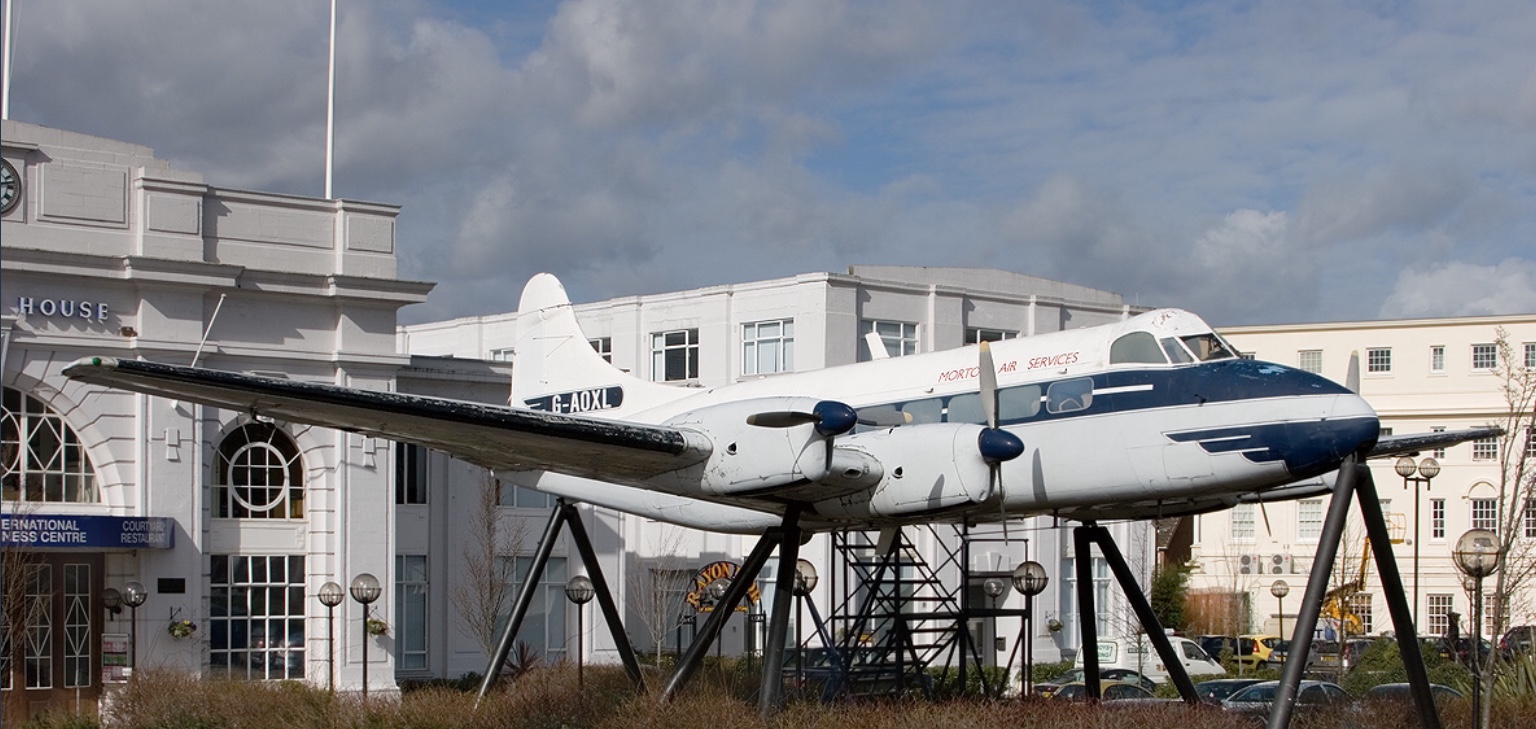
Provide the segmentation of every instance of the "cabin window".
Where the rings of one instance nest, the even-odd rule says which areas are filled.
[[[947,409],[946,420],[952,422],[985,423],[986,419],[982,406],[981,398],[979,393],[966,393],[951,398]]]
[[[942,421],[942,402],[936,398],[905,403],[901,406],[901,410],[911,416],[912,424],[927,423],[936,423]]]
[[[1036,385],[1030,385],[999,390],[999,419],[1005,421],[1016,420],[1030,418],[1038,414],[1041,403],[1041,388]]]
[[[1209,361],[1223,359],[1232,359],[1238,356],[1229,346],[1213,333],[1182,337],[1182,340],[1199,361]]]
[[[1057,414],[1078,411],[1088,408],[1092,403],[1093,382],[1091,378],[1076,378],[1052,383],[1047,391],[1047,412]]]
[[[1167,360],[1155,338],[1149,332],[1130,332],[1120,337],[1112,344],[1110,352],[1110,364],[1133,363],[1167,364]]]

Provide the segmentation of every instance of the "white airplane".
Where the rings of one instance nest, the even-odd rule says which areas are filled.
[[[1043,513],[1080,521],[1173,516],[1224,508],[1240,501],[1300,498],[1329,490],[1325,476],[1362,447],[1374,458],[1468,439],[1469,431],[1380,438],[1377,415],[1362,398],[1332,381],[1290,367],[1243,359],[1206,324],[1189,312],[1163,308],[1116,323],[913,356],[890,358],[703,389],[644,382],[614,367],[590,348],[559,280],[543,273],[527,283],[520,304],[510,407],[105,357],[83,358],[64,369],[66,376],[92,383],[216,406],[278,420],[330,427],[428,446],[487,468],[538,491],[673,523],[721,532],[757,533],[781,523],[788,505],[798,505],[800,527],[813,531],[881,527],[933,520],[991,521]]]

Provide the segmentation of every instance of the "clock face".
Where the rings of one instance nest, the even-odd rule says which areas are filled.
[[[20,202],[22,189],[20,176],[9,161],[0,161],[3,165],[3,169],[0,169],[0,214],[8,214]]]

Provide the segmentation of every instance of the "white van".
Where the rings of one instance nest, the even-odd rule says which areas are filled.
[[[1132,637],[1105,638],[1098,641],[1098,656],[1101,671],[1110,668],[1122,668],[1134,670],[1152,680],[1160,683],[1169,681],[1169,672],[1146,634]],[[1183,637],[1169,636],[1169,640],[1189,676],[1195,680],[1205,677],[1225,676],[1226,670],[1201,648],[1198,643]],[[1074,665],[1083,667],[1083,656],[1080,650]]]

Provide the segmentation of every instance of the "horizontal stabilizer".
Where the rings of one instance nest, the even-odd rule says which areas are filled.
[[[98,357],[81,359],[64,369],[64,375],[85,382],[208,405],[278,420],[334,428],[433,448],[485,467],[500,469],[540,469],[584,477],[644,479],[698,462],[708,456],[709,446],[676,428],[622,422],[406,394],[368,390],[141,361]]]

